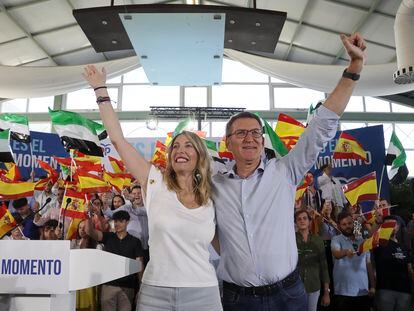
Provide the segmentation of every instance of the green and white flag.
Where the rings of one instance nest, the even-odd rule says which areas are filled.
[[[14,160],[12,151],[9,142],[10,135],[10,131],[11,130],[7,129],[5,130],[0,132],[0,162],[15,162]]]
[[[390,142],[387,152],[386,159],[386,165],[391,165],[391,169],[388,174],[390,180],[397,176],[405,180],[408,174],[408,170],[405,163],[407,157],[404,149],[400,141],[394,131],[393,131]]]
[[[184,120],[180,121],[174,130],[173,134],[173,138],[182,132],[182,131],[187,130],[188,130],[188,128],[191,123],[191,118],[189,117]]]
[[[10,129],[10,136],[12,139],[27,143],[30,142],[30,133],[28,124],[28,120],[27,116],[7,113],[5,113],[0,115],[0,129],[3,130]]]
[[[276,133],[268,123],[266,120],[262,119],[263,125],[264,123],[264,128],[265,140],[264,147],[271,150],[275,152],[275,154],[276,158],[280,158],[288,154],[288,150],[284,144]]]
[[[218,150],[217,147],[217,143],[215,141],[211,141],[206,139],[203,139],[204,142],[207,148],[207,150],[211,157],[215,158],[219,158]]]
[[[98,123],[83,117],[77,113],[60,110],[49,110],[49,114],[51,118],[54,128],[60,137],[63,144],[66,150],[75,149],[87,155],[103,156],[102,147],[101,149],[98,134],[102,132],[103,126]]]

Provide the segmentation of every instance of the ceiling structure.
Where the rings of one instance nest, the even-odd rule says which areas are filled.
[[[317,64],[347,64],[346,55],[339,38],[339,33],[361,32],[367,41],[367,64],[382,64],[396,61],[394,34],[394,24],[395,16],[401,0],[219,0],[215,1],[199,0],[159,1],[125,0],[114,0],[115,5],[145,4],[154,3],[181,4],[194,4],[237,6],[271,10],[283,11],[287,12],[287,18],[274,53],[265,56],[287,61]],[[111,0],[0,0],[0,65],[15,66],[54,66],[77,65],[121,58],[136,54],[133,50],[96,53],[74,18],[72,13],[73,9],[103,6],[110,6]],[[414,107],[413,92],[398,94],[398,101]]]

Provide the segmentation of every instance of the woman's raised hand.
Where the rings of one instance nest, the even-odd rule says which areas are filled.
[[[84,78],[89,84],[92,88],[96,88],[98,87],[105,86],[106,84],[106,71],[104,67],[103,66],[100,72],[94,65],[87,65],[84,69],[84,73],[82,74]]]

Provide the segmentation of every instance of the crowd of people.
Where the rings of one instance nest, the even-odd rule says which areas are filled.
[[[169,145],[166,170],[161,170],[146,161],[124,137],[106,88],[106,72],[90,65],[85,68],[84,77],[95,92],[102,120],[112,142],[135,181],[135,185],[121,194],[98,193],[88,201],[88,218],[78,224],[77,238],[71,242],[72,248],[97,248],[138,260],[144,265],[140,273],[109,282],[97,288],[78,291],[78,310],[95,310],[99,307],[103,310],[130,310],[134,308],[141,311],[170,310],[199,311],[290,310],[315,310],[319,307],[335,310],[371,310],[373,295],[378,303],[372,306],[380,310],[412,310],[412,296],[410,287],[414,279],[412,267],[411,249],[404,244],[410,232],[397,216],[382,217],[379,208],[374,225],[367,224],[359,209],[350,208],[328,165],[315,184],[310,169],[326,143],[336,135],[339,117],[345,109],[363,66],[365,45],[363,38],[358,34],[340,37],[350,58],[350,63],[336,87],[318,111],[294,148],[281,159],[265,159],[263,155],[264,141],[262,123],[257,115],[245,111],[232,117],[226,125],[226,143],[235,160],[228,165],[213,166],[204,142],[194,133],[186,131],[177,134]],[[53,240],[65,236],[70,225],[70,218],[62,215],[60,207],[64,204],[64,188],[51,184],[31,199],[23,198],[12,201],[9,205],[20,225],[11,232],[9,239],[34,239]],[[382,245],[370,252],[358,253],[358,248],[362,241],[392,217],[398,224],[388,244]],[[311,181],[301,201],[294,202],[296,188],[306,174]],[[211,263],[214,251],[220,255],[217,270]]]

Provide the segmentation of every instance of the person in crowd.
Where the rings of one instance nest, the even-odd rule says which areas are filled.
[[[307,310],[307,296],[297,268],[298,256],[295,240],[295,233],[292,209],[297,185],[305,174],[314,164],[319,153],[327,142],[333,138],[337,130],[339,117],[345,109],[356,83],[351,77],[355,77],[346,73],[359,74],[363,67],[365,43],[362,37],[357,33],[350,36],[341,36],[345,48],[351,60],[345,74],[322,106],[318,108],[314,117],[294,148],[287,155],[280,159],[262,160],[264,141],[261,120],[254,114],[243,112],[232,117],[226,127],[226,146],[235,159],[235,166],[219,171],[213,178],[213,200],[215,204],[221,257],[218,270],[219,276],[223,281],[223,306],[226,311],[239,310]]]
[[[111,202],[110,209],[113,211],[117,210],[120,207],[126,204],[124,197],[121,195],[116,194],[118,195],[114,195]]]
[[[308,209],[312,209],[321,212],[322,204],[322,194],[321,190],[315,188],[314,176],[311,172],[307,172],[305,176],[305,180],[308,184],[308,185],[304,194],[302,198],[302,206],[307,208]]]
[[[336,216],[343,208],[347,206],[347,200],[343,192],[341,182],[336,178],[332,174],[332,168],[331,164],[326,164],[321,167],[322,175],[318,177],[318,188],[322,191],[322,195],[323,199],[330,199],[333,203]]]
[[[300,275],[305,287],[308,298],[308,311],[316,311],[317,307],[318,299],[321,294],[321,306],[329,306],[330,302],[330,291],[329,284],[330,282],[325,253],[324,245],[322,240],[319,236],[311,234],[310,229],[310,215],[308,211],[304,209],[295,212],[295,223],[298,229],[296,233],[296,241],[298,249],[299,259],[299,265]],[[323,293],[321,293],[321,283],[323,284]]]
[[[35,201],[32,206],[33,211],[39,210],[39,215],[41,216],[44,214],[51,208],[55,205],[55,201],[57,200],[57,196],[52,192],[53,185],[53,181],[49,181],[46,185],[44,190],[42,191],[35,191],[34,194],[34,201]],[[50,202],[46,204],[47,201],[50,197]]]
[[[20,216],[18,215],[17,214],[15,220],[17,224],[20,224],[10,232],[10,235],[6,235],[1,239],[6,240],[28,240],[28,238],[24,236],[23,231],[24,228],[21,223],[22,223],[22,220]]]
[[[333,237],[341,233],[335,220],[336,220],[331,200],[326,200],[322,199],[322,209],[320,214],[316,213],[314,221],[313,219],[312,228],[314,228],[313,234],[318,234],[322,238],[324,245],[325,253],[330,281],[329,287],[330,289],[330,296],[332,301],[333,289],[333,259],[331,249],[331,241]]]
[[[39,226],[35,224],[33,220],[34,218],[34,212],[30,208],[26,197],[17,199],[12,202],[13,207],[17,212],[11,215],[16,219],[17,218],[21,220],[20,224],[23,228],[22,231],[24,236],[31,240],[38,240],[40,237]]]
[[[146,210],[144,204],[141,190],[141,186],[135,184],[130,191],[128,203],[125,204],[117,209],[116,211],[121,210],[127,211],[130,215],[131,219],[128,225],[127,229],[128,233],[136,237],[141,241],[144,251],[144,260],[145,266],[149,260],[149,252],[148,241],[149,237],[148,228],[148,220]],[[103,212],[107,217],[111,218],[114,211],[112,210],[107,210]]]
[[[128,170],[138,181],[145,193],[145,207],[147,211],[150,242],[150,260],[145,270],[140,290],[137,309],[141,311],[175,309],[184,310],[213,311],[222,310],[217,279],[214,268],[209,261],[208,248],[214,236],[215,230],[215,214],[211,194],[211,178],[210,161],[205,144],[196,134],[184,131],[174,137],[169,146],[167,168],[163,173],[146,161],[133,146],[129,144],[123,135],[118,118],[111,104],[105,84],[106,80],[106,70],[99,71],[93,66],[87,66],[83,75],[95,92],[102,119],[111,140]],[[170,299],[173,295],[177,299]]]
[[[409,242],[411,249],[412,251],[414,248],[414,212],[412,212],[411,215],[411,219],[408,221],[406,229],[407,233],[407,239]]]
[[[51,219],[55,220],[60,221],[62,216],[61,213],[61,208],[64,196],[65,190],[63,187],[59,187],[57,191],[57,193],[56,200],[52,200],[49,204],[49,208],[43,213],[38,212],[41,207],[41,205],[37,204],[36,203],[33,209],[36,214],[34,218],[34,222],[39,226],[43,226],[45,222]],[[71,221],[69,220],[68,224]],[[66,227],[66,222],[65,225]]]
[[[92,221],[95,229],[99,230],[104,232],[109,231],[110,227],[108,221],[105,217],[103,210],[103,201],[97,196],[93,198],[92,198],[90,202],[88,203],[91,205],[92,211]]]
[[[112,191],[108,191],[101,194],[100,197],[102,201],[103,205],[102,204],[102,209],[105,210],[109,208],[111,208],[112,201],[114,196],[114,193]]]
[[[360,245],[364,240],[360,237],[356,237],[354,233],[354,224],[352,216],[348,211],[345,210],[338,214],[338,223],[341,234],[332,238],[331,246],[334,263],[333,273],[334,287],[335,310],[340,311],[358,310],[365,311],[370,311],[370,301],[369,297],[375,295],[375,280],[369,252],[367,252],[357,255],[357,251]]]
[[[98,294],[97,287],[92,287],[84,289],[76,291],[76,311],[98,311]],[[97,242],[86,234],[86,222],[87,221],[83,220],[78,223],[76,239],[71,240],[71,249],[82,249],[89,248],[93,249],[97,248]]]
[[[404,226],[403,220],[397,216],[392,215],[384,217],[384,223],[395,219],[397,224],[388,243],[382,243],[373,250],[373,261],[375,266],[376,276],[376,305],[378,311],[406,311],[414,309],[413,299],[411,293],[411,282],[414,282],[414,273],[412,265],[410,261],[409,252],[403,246],[397,238],[399,232]]]
[[[58,240],[61,233],[59,229],[59,224],[57,220],[53,219],[48,219],[43,225],[41,229],[41,240]]]
[[[94,228],[91,218],[86,221],[85,231],[90,237],[104,245],[104,250],[122,256],[137,260],[142,264],[143,253],[141,244],[139,240],[129,234],[126,230],[130,217],[127,211],[117,211],[113,216],[115,224],[115,233],[111,232],[102,232]],[[139,285],[139,281],[143,273],[139,271],[139,277],[136,275],[131,275],[115,280],[109,282],[102,285],[101,296],[101,303],[102,311],[130,311],[134,301],[135,290]]]

